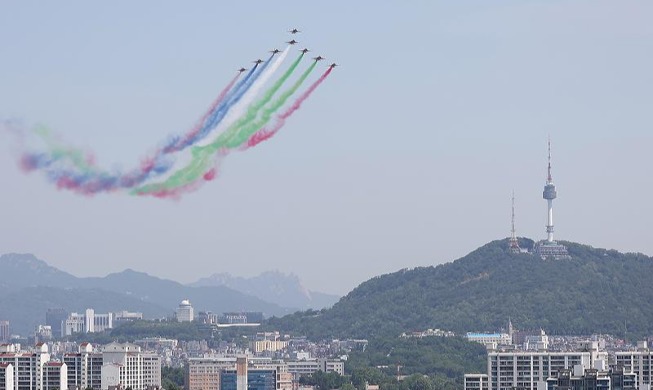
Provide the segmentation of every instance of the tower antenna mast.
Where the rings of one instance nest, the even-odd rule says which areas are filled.
[[[512,195],[512,201],[511,224],[511,236],[509,242],[509,252],[514,253],[521,253],[521,249],[519,246],[518,240],[516,236],[515,223],[515,202],[514,189]]]

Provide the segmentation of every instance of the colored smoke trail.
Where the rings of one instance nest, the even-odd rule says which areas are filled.
[[[250,106],[244,114],[245,115],[217,137],[214,143],[223,143],[225,147],[229,147],[227,141],[235,138],[240,133],[243,127],[252,128],[250,127],[260,128],[261,124],[257,117],[263,108],[272,98],[276,94],[283,84],[293,73],[303,58],[304,53],[301,53],[297,59],[293,62],[289,68],[263,96],[260,100]],[[294,93],[301,84],[308,76],[314,68],[314,63],[298,80],[291,89],[283,94],[281,98],[286,97]],[[263,109],[263,115],[265,116],[269,109]],[[276,102],[272,105],[277,107],[281,105]]]
[[[307,100],[313,92],[329,75],[333,69],[333,67],[329,67],[325,73],[316,81],[285,111],[277,116],[277,120],[273,127],[269,129],[265,128],[262,129],[253,134],[248,140],[245,149],[253,147],[264,141],[268,140],[273,136],[285,125],[286,119],[299,109],[305,100]]]
[[[84,150],[68,146],[56,137],[44,126],[26,127],[14,122],[0,121],[0,130],[8,130],[17,136],[22,154],[19,160],[24,171],[39,171],[59,189],[65,189],[80,194],[91,195],[102,192],[113,192],[126,189],[130,194],[177,199],[186,193],[198,189],[204,182],[214,180],[218,175],[222,160],[233,150],[244,150],[272,137],[284,125],[287,118],[299,109],[301,105],[331,72],[330,68],[288,107],[284,108],[290,98],[295,98],[299,90],[317,66],[317,62],[311,63],[285,92],[280,90],[296,72],[305,55],[301,53],[282,74],[277,76],[277,72],[291,51],[290,44],[285,50],[252,67],[246,74],[240,73],[230,79],[200,118],[185,132],[169,138],[133,168],[129,170],[103,169],[96,164],[92,154]],[[271,127],[266,126],[276,114],[277,119]],[[266,88],[271,79],[271,86]]]
[[[229,113],[221,124],[222,128],[230,129],[234,123],[246,113],[248,108],[252,103],[270,78],[279,68],[289,52],[289,46],[276,59],[268,69],[263,68],[259,76],[260,76],[256,82],[252,84],[250,89],[242,96],[242,100],[236,105],[232,105],[233,109]],[[274,56],[273,54],[264,65],[267,65]]]
[[[238,96],[228,95],[240,75],[236,75],[226,86],[194,128],[182,137],[177,137],[165,147],[154,152],[152,156],[145,157],[139,166],[125,173],[103,171],[94,166],[94,159],[90,156],[85,156],[80,150],[58,146],[54,142],[54,138],[50,132],[42,126],[35,127],[32,132],[41,138],[48,148],[49,152],[31,153],[24,153],[20,162],[22,168],[27,171],[42,170],[48,179],[61,189],[66,189],[87,195],[91,195],[100,192],[111,192],[119,189],[132,188],[151,178],[166,173],[173,165],[173,161],[163,156],[180,151],[191,145],[212,129],[206,126],[208,117],[215,121],[216,111],[223,109],[225,97],[237,101]],[[240,94],[241,96],[252,83],[247,83],[256,69],[256,65],[236,88],[244,88]],[[71,163],[71,167],[61,167],[67,162]]]
[[[185,187],[205,179],[205,173],[217,165],[214,157],[217,152],[225,157],[229,150],[241,145],[249,140],[253,133],[260,129],[261,125],[269,121],[269,116],[281,107],[290,96],[297,90],[316,67],[318,62],[313,62],[309,68],[305,71],[290,89],[284,92],[281,97],[274,101],[272,105],[265,110],[264,117],[251,124],[244,129],[239,129],[237,133],[222,133],[215,141],[208,145],[195,147],[192,150],[192,158],[191,163],[176,172],[164,182],[148,184],[132,191],[133,194],[144,195],[164,193],[173,189]],[[280,115],[278,121],[272,129],[261,132],[257,138],[269,138],[281,128],[285,123],[286,118],[293,114],[330,73],[333,68],[329,68],[306,92],[302,94],[288,110]]]
[[[245,113],[245,117],[238,121],[226,131],[222,133],[209,145],[193,147],[192,152],[192,160],[189,164],[172,175],[167,180],[157,183],[151,183],[134,190],[133,193],[142,195],[188,185],[194,181],[202,180],[204,174],[215,164],[212,156],[219,151],[235,147],[246,141],[252,133],[257,130],[269,120],[270,114],[275,111],[300,87],[316,66],[317,62],[313,63],[300,77],[291,88],[272,104],[270,108],[265,109],[263,118],[247,125],[242,129],[241,123],[245,124],[255,118],[261,106],[265,104],[280,87],[283,82],[290,76],[303,57],[301,54],[293,65],[265,95],[263,99],[255,104]]]
[[[195,135],[182,145],[180,149],[172,150],[169,152],[174,152],[196,144],[210,134],[220,123],[228,112],[242,97],[256,81],[268,65],[271,58],[260,67],[257,63],[248,73],[229,93],[221,104],[204,120],[201,128]]]
[[[62,145],[48,128],[42,124],[38,124],[31,129],[31,133],[38,137],[46,146],[49,151],[37,153],[23,153],[20,160],[21,167],[26,171],[30,171],[40,169],[45,169],[61,161],[68,161],[76,167],[86,173],[90,172],[95,166],[95,159],[93,155],[82,150]],[[14,131],[20,132],[24,135],[28,132],[23,127],[14,127]]]
[[[241,128],[227,140],[224,143],[224,147],[231,148],[235,148],[245,143],[250,136],[268,123],[272,115],[284,105],[289,97],[293,95],[313,71],[317,65],[317,61],[314,61],[311,65],[300,77],[291,88],[286,91],[268,107],[262,111],[262,117],[251,123]]]
[[[168,154],[179,151],[195,142],[202,132],[206,127],[204,126],[208,119],[217,109],[234,86],[234,85],[240,76],[239,72],[221,92],[211,105],[207,111],[196,124],[191,131],[184,135],[175,137],[163,148],[162,153]],[[235,89],[236,90],[241,87],[242,83],[248,79],[255,69],[254,67]]]

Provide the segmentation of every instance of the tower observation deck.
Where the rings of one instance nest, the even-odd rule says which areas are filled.
[[[536,244],[534,251],[544,259],[551,258],[558,260],[565,259],[570,259],[566,247],[554,241],[553,235],[554,231],[553,218],[553,200],[557,198],[557,192],[555,184],[553,182],[551,171],[551,144],[549,139],[548,146],[548,157],[547,178],[543,193],[543,198],[547,200],[548,212],[546,229],[547,235],[547,239]]]

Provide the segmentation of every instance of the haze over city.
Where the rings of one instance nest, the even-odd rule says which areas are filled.
[[[313,290],[343,294],[370,277],[408,267],[435,265],[451,261],[490,241],[509,236],[511,191],[516,193],[517,235],[538,239],[545,238],[546,205],[541,192],[546,179],[547,137],[552,139],[553,177],[558,189],[555,210],[556,238],[628,252],[653,253],[648,231],[653,209],[650,200],[652,167],[647,158],[651,143],[653,67],[653,4],[641,2],[540,1],[380,3],[371,1],[316,4],[305,2],[153,2],[98,4],[74,1],[61,4],[13,3],[0,6],[0,42],[4,50],[0,76],[0,118],[45,124],[68,143],[93,151],[103,166],[131,166],[168,136],[188,129],[241,67],[277,48],[283,49],[291,28],[299,27],[298,42],[340,65],[274,138],[252,150],[229,156],[216,179],[178,201],[136,197],[121,192],[87,197],[56,189],[37,172],[26,175],[18,168],[15,140],[0,132],[3,201],[0,210],[0,253],[28,252],[76,276],[99,276],[129,268],[188,283],[218,271],[247,276],[273,269],[296,274]]]

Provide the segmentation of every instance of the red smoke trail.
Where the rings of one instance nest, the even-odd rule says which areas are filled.
[[[242,149],[247,149],[253,147],[262,142],[267,140],[276,134],[280,128],[284,126],[286,119],[299,109],[303,103],[322,82],[326,79],[333,69],[333,67],[329,67],[325,73],[317,80],[298,98],[295,101],[288,109],[277,116],[277,121],[271,129],[263,128],[252,135],[248,140],[246,146]]]

